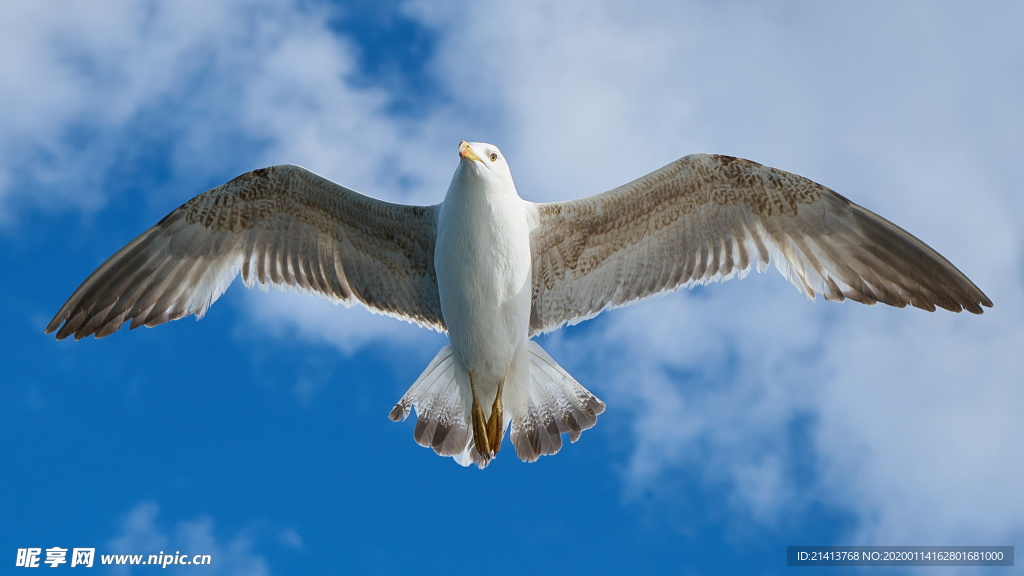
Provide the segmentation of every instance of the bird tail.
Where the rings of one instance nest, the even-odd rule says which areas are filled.
[[[597,420],[597,416],[605,410],[605,404],[580,384],[538,344],[531,340],[526,343],[524,362],[515,362],[514,369],[528,363],[528,379],[518,378],[520,385],[507,389],[508,399],[507,404],[512,413],[510,437],[518,455],[523,461],[532,462],[545,455],[553,455],[562,448],[561,434],[568,432],[572,443],[577,442],[583,430],[593,427]]]
[[[569,432],[571,442],[576,442],[583,431],[592,427],[606,405],[582,386],[534,341],[527,341],[515,356],[504,386],[503,402],[506,407],[503,429],[511,423],[511,440],[519,457],[526,462],[536,461],[540,456],[556,454],[562,447],[561,434]],[[467,466],[475,461],[481,469],[488,464],[490,458],[482,458],[476,451],[472,440],[473,432],[469,423],[470,405],[468,373],[457,361],[450,346],[444,346],[391,411],[390,417],[394,422],[406,419],[414,407],[418,416],[413,439],[422,446],[429,447],[441,456],[452,456],[460,465]]]
[[[457,375],[463,371],[456,363],[451,346],[444,346],[391,411],[389,416],[392,421],[401,421],[408,417],[412,408],[416,408],[417,422],[414,431],[414,439],[419,445],[432,448],[438,455],[454,457],[459,464],[467,467],[472,461],[469,452],[472,431],[468,423],[469,405],[463,402]]]

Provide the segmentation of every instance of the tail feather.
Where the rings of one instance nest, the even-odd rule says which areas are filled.
[[[417,423],[414,430],[414,439],[421,446],[430,447],[441,456],[454,456],[464,466],[470,464],[467,449],[471,437],[471,430],[466,421],[457,383],[455,362],[450,346],[444,346],[393,409],[389,416],[394,421],[405,420],[414,406],[417,414]]]
[[[561,434],[569,432],[571,442],[576,442],[583,431],[592,427],[597,422],[597,416],[604,411],[605,405],[578,382],[535,342],[529,341],[527,350],[529,357],[529,388],[525,403],[520,401],[517,413],[513,414],[511,430],[511,439],[518,456],[525,461],[532,462],[544,455],[553,455],[562,448]]]

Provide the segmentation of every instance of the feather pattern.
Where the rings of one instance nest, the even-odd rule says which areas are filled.
[[[294,165],[281,165],[250,172],[190,200],[114,254],[81,284],[47,326],[46,333],[57,331],[57,339],[108,336],[130,320],[130,328],[153,326],[192,314],[201,317],[240,273],[247,288],[256,283],[318,294],[328,300],[349,306],[357,302],[376,312],[398,317],[442,332],[446,330],[440,307],[434,263],[437,208],[397,205],[367,197]]]
[[[464,401],[460,393],[457,374],[461,375],[450,346],[444,346],[394,407],[389,416],[392,421],[401,421],[408,417],[412,408],[416,409],[417,421],[414,431],[414,439],[421,446],[430,447],[441,456],[453,456],[461,465],[466,466],[472,461],[469,450],[472,431],[466,420],[468,402]]]
[[[571,201],[533,205],[536,211],[530,241],[533,258],[531,336],[583,321],[601,312],[686,286],[745,276],[756,263],[760,272],[771,262],[799,290],[812,299],[817,292],[833,302],[849,299],[868,304],[880,302],[898,307],[913,306],[933,312],[937,306],[955,312],[966,310],[978,314],[993,304],[973,283],[941,255],[901,228],[821,185],[794,174],[728,156],[701,154],[688,156],[628,184],[599,195]]]
[[[513,408],[510,437],[518,455],[523,461],[532,462],[545,455],[553,455],[562,448],[561,434],[569,433],[571,442],[575,443],[583,432],[596,424],[597,416],[605,410],[605,404],[580,384],[539,345],[531,340],[527,342],[529,383],[521,393],[526,395],[520,407]]]

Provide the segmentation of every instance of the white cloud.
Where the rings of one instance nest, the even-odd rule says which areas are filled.
[[[818,444],[833,481],[858,509],[867,510],[861,537],[870,541],[907,542],[914,540],[1001,541],[1023,529],[1024,495],[1019,488],[1024,475],[1021,440],[1024,436],[1022,372],[1012,359],[1024,348],[1024,332],[1019,321],[1024,315],[1019,291],[1017,298],[1009,298],[987,319],[951,317],[900,319],[888,314],[856,319],[830,346],[828,362],[836,376],[828,382],[819,408],[823,424]],[[860,453],[864,459],[841,456]]]
[[[216,60],[218,47],[252,40],[244,26],[226,25],[233,21],[243,21],[236,6],[190,1],[167,4],[153,4],[108,0],[87,5],[46,2],[12,2],[5,4],[5,16],[0,24],[0,49],[4,54],[4,74],[0,75],[0,105],[9,112],[0,121],[0,216],[9,221],[16,205],[40,205],[51,208],[96,207],[105,199],[100,187],[105,173],[115,161],[121,134],[142,119],[139,115],[174,98],[199,98],[222,95],[231,77],[203,84],[198,95],[186,94],[196,86],[187,83],[205,70],[215,79],[235,64]]]
[[[255,289],[244,294],[242,304],[246,317],[245,326],[257,326],[263,331],[278,337],[298,337],[306,341],[329,343],[348,355],[371,343],[386,343],[397,348],[413,348],[434,347],[428,354],[433,354],[447,341],[443,335],[428,331],[413,324],[375,313],[359,306],[348,308],[302,294],[270,290],[267,294]]]
[[[129,511],[122,523],[122,533],[110,540],[107,548],[97,550],[97,556],[104,554],[143,555],[143,562],[148,561],[150,554],[187,554],[191,559],[195,555],[211,555],[211,564],[202,568],[203,573],[224,576],[268,576],[270,572],[265,559],[253,551],[255,536],[251,527],[238,532],[229,541],[219,542],[215,534],[213,520],[207,517],[200,517],[191,521],[178,521],[171,530],[162,526],[157,521],[159,508],[154,502],[142,502]],[[301,537],[292,530],[282,534],[282,542],[292,547],[301,547]],[[152,565],[134,569],[124,566],[111,568],[113,572],[123,574],[149,572],[153,570]],[[193,573],[199,569],[195,567],[170,565],[165,568],[170,573]],[[94,560],[94,566],[100,566],[100,557]]]

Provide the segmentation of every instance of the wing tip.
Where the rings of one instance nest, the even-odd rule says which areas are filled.
[[[990,309],[994,307],[993,302],[984,294],[979,292],[981,296],[980,305]],[[979,308],[976,314],[982,314],[983,310],[979,306]]]
[[[976,315],[982,315],[984,312],[984,308],[993,308],[994,306],[991,300],[990,300],[982,294],[982,299],[979,301],[972,300],[967,303],[969,304],[964,307],[967,311]]]

